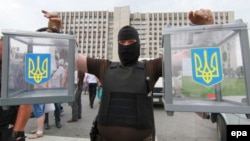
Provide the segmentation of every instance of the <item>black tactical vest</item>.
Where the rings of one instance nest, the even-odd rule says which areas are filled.
[[[10,124],[14,124],[15,122],[18,110],[18,106],[10,106],[8,110],[3,110],[1,106],[0,107],[0,128],[1,130],[1,126],[7,125]]]
[[[152,128],[154,125],[153,109],[152,98],[147,96],[148,93],[146,77],[146,68],[144,63],[138,63],[134,66],[130,67],[123,67],[118,64],[120,63],[111,63],[111,64],[106,71],[104,77],[103,88],[103,92],[101,104],[99,109],[98,118],[98,124],[105,125],[123,126],[143,129],[144,128]]]

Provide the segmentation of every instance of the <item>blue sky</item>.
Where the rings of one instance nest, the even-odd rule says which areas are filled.
[[[246,23],[250,23],[250,15],[249,17],[250,9],[250,1],[246,0],[183,0],[0,0],[0,29],[11,29],[26,30],[33,31],[39,28],[47,25],[47,19],[43,17],[41,10],[44,9],[50,11],[92,11],[96,10],[101,11],[113,11],[114,7],[121,6],[125,6],[129,5],[131,9],[131,12],[174,12],[178,11],[185,12],[202,8],[208,8],[214,11],[235,11],[235,18],[237,19],[242,18]]]

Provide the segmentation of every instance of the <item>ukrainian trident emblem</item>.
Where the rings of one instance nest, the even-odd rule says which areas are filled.
[[[192,69],[192,74],[194,81],[202,85],[210,87],[208,86],[210,86],[218,83],[222,81],[223,77],[222,65],[220,52],[220,48],[214,47],[210,47],[212,48],[195,48],[191,49],[191,53]]]
[[[25,55],[25,78],[28,83],[34,84],[38,85],[46,82],[49,81],[50,77],[50,69],[51,55],[49,54],[33,54],[29,53]]]

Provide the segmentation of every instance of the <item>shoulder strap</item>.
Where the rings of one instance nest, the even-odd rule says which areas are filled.
[[[145,69],[145,63],[143,62],[139,62],[136,64],[136,68],[143,69]]]
[[[151,81],[149,76],[148,76],[146,68],[146,64],[144,60],[143,62],[139,62],[136,64],[136,68],[140,69],[144,69],[146,72],[146,79],[145,77],[146,81],[147,88],[148,94],[148,96],[151,96],[152,94],[152,88],[150,84],[150,80]]]
[[[108,66],[112,69],[113,68],[117,68],[119,64],[119,62],[111,62],[110,66]]]

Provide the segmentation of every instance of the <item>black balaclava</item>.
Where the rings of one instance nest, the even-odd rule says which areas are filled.
[[[118,43],[118,52],[121,63],[125,66],[130,66],[138,62],[138,59],[140,55],[140,44],[139,35],[137,31],[134,27],[130,26],[125,26],[121,28],[118,34],[118,41],[120,40],[124,40],[135,39],[136,41],[136,42],[130,45],[126,46],[122,45]]]

